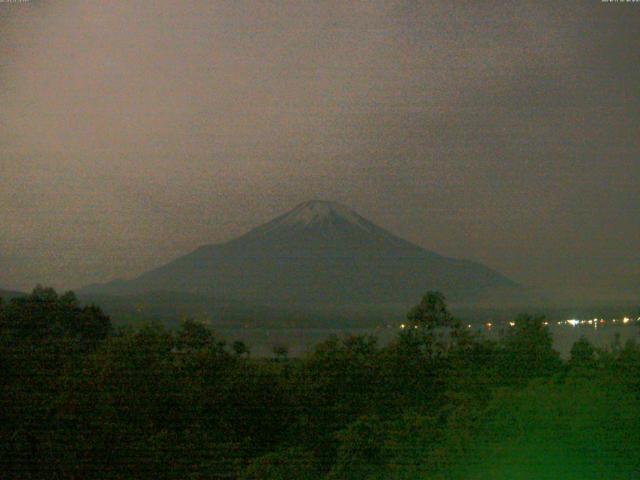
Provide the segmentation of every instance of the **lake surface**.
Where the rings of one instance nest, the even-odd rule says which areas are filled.
[[[352,335],[375,335],[383,346],[399,334],[401,328],[385,327],[379,328],[341,329],[319,328],[249,328],[233,329],[217,329],[218,333],[229,342],[236,340],[242,340],[250,347],[251,355],[255,357],[268,357],[273,355],[272,351],[274,346],[287,346],[290,356],[299,356],[312,351],[317,344],[328,339],[332,334],[342,338]],[[636,323],[626,325],[611,325],[595,328],[589,325],[572,326],[551,324],[549,328],[553,336],[555,349],[560,352],[563,357],[568,357],[572,345],[582,336],[598,347],[604,348],[613,346],[617,337],[622,347],[630,339],[640,340],[640,329]],[[495,326],[489,329],[483,325],[474,325],[468,330],[479,332],[493,339],[499,339],[509,327],[508,325]]]

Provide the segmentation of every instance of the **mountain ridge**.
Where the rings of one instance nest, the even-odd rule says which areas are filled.
[[[416,301],[423,292],[430,289],[441,290],[454,301],[462,302],[473,301],[494,289],[515,290],[522,289],[519,285],[496,271],[477,262],[446,257],[409,242],[378,226],[344,205],[332,201],[312,200],[303,203],[236,238],[223,243],[204,245],[185,255],[130,280],[120,280],[81,289],[81,293],[127,294],[166,290],[214,295],[218,297],[271,304],[320,304],[324,305],[406,303]]]

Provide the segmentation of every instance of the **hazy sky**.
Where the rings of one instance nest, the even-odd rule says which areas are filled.
[[[599,0],[495,2],[344,1],[67,0],[33,1],[0,4],[0,286],[25,289],[38,282],[66,288],[138,274],[204,244],[228,240],[310,198],[332,199],[350,206],[367,218],[418,244],[442,254],[478,260],[527,285],[602,295],[640,295],[640,3],[603,3]]]

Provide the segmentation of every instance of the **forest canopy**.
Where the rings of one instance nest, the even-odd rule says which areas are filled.
[[[282,344],[272,358],[253,358],[248,344],[224,339],[201,323],[188,319],[171,331],[156,323],[137,328],[115,328],[98,306],[81,306],[74,295],[39,287],[29,295],[0,303],[0,368],[2,379],[0,418],[0,467],[4,478],[315,479],[589,479],[632,479],[640,472],[640,347],[633,342],[600,350],[581,338],[565,361],[554,349],[543,317],[521,316],[509,333],[496,341],[467,331],[450,315],[443,295],[429,291],[407,315],[407,327],[387,346],[371,336],[333,337],[316,345],[311,354],[292,359]]]

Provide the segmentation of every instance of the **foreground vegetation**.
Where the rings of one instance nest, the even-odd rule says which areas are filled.
[[[599,351],[583,339],[575,344],[566,362],[555,352],[542,318],[522,316],[499,342],[465,333],[447,311],[442,295],[429,292],[407,316],[407,326],[393,343],[383,348],[369,335],[327,340],[304,358],[288,359],[284,348],[273,359],[253,359],[242,342],[228,344],[202,325],[188,320],[173,332],[155,324],[137,329],[115,329],[98,307],[81,307],[73,294],[57,295],[53,290],[38,288],[30,295],[0,305],[0,470],[2,478],[269,479],[623,479],[640,478],[640,348],[633,342]]]

